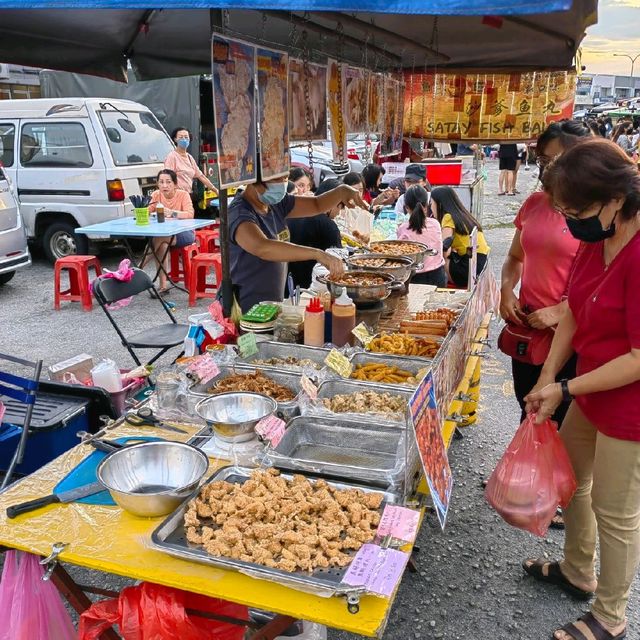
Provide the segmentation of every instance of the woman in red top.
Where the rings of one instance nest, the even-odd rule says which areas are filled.
[[[625,612],[630,590],[640,559],[640,173],[626,154],[610,140],[591,139],[564,153],[545,173],[544,188],[566,221],[571,234],[584,243],[578,254],[569,289],[569,308],[561,320],[537,385],[527,397],[527,412],[537,412],[537,423],[552,415],[563,400],[573,400],[560,431],[576,475],[579,487],[564,514],[566,530],[563,561],[554,563],[543,559],[524,561],[524,570],[540,580],[555,584],[584,599],[597,595],[589,614],[555,632],[556,640],[609,640],[627,637]],[[575,351],[577,355],[577,377],[556,383],[556,375]],[[595,576],[596,538],[600,543],[600,572]]]

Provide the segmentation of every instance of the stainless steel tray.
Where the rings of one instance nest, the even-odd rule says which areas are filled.
[[[324,348],[316,347],[272,341],[264,341],[257,344],[258,353],[246,358],[239,358],[238,361],[243,364],[260,367],[262,369],[274,369],[299,373],[303,369],[295,365],[278,364],[274,365],[251,365],[254,361],[262,359],[294,357],[300,359],[305,359],[310,360],[320,365],[320,369],[325,367],[324,361],[330,350]]]
[[[338,379],[322,382],[318,389],[318,400],[320,405],[323,398],[331,398],[338,394],[350,394],[365,391],[374,391],[380,393],[387,393],[405,398],[407,404],[413,393],[413,390],[403,387],[393,386],[348,379]],[[378,422],[393,424],[405,428],[406,419],[401,421],[386,417],[384,414],[374,413],[362,413],[357,415],[368,422]],[[322,406],[321,408],[322,413],[330,413],[332,417],[338,417],[344,414],[330,412]],[[311,414],[315,413],[312,409]]]
[[[283,416],[287,420],[299,414],[299,398],[302,391],[300,380],[300,373],[296,373],[264,368],[264,374],[278,383],[290,388],[297,395],[292,401],[284,402],[278,402],[278,410]],[[208,389],[213,385],[216,380],[235,374],[244,374],[253,372],[258,369],[263,371],[263,367],[258,367],[243,363],[230,366],[220,366],[220,374],[205,384],[195,384],[190,387],[189,393],[196,396],[205,397],[209,397]]]
[[[422,369],[428,369],[433,361],[427,358],[398,356],[384,353],[362,352],[352,354],[350,361],[354,366],[358,365],[373,364],[385,364],[398,367],[415,375]],[[418,385],[413,385],[405,383],[383,383],[390,385],[394,388],[403,388],[414,389]],[[353,380],[357,382],[363,382],[365,381]]]
[[[340,584],[347,568],[316,569],[313,573],[299,571],[291,573],[257,564],[208,554],[203,547],[187,542],[183,522],[188,505],[186,500],[176,511],[165,519],[152,533],[152,542],[158,550],[178,558],[239,571],[260,579],[269,580],[305,591],[328,596],[362,592],[360,588],[356,588]],[[234,483],[244,483],[255,469],[228,466],[218,470],[206,483],[222,480]],[[397,498],[393,493],[381,491],[353,483],[335,482],[328,483],[339,489],[360,489],[364,492],[374,492],[383,493],[384,499],[379,509],[381,514],[386,504],[397,502]],[[287,479],[293,478],[293,474],[284,472],[282,476]]]
[[[393,482],[394,470],[403,471],[404,462],[403,431],[386,424],[371,424],[338,418],[328,418],[308,415],[293,419],[288,425],[286,433],[276,448],[268,451],[266,456],[273,465],[282,468],[305,471],[322,475],[359,481],[386,487]]]

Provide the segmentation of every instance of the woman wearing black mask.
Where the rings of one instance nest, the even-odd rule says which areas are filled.
[[[562,401],[572,401],[560,431],[577,478],[578,489],[564,514],[566,532],[563,561],[528,560],[523,563],[525,571],[540,581],[551,583],[584,600],[597,596],[588,614],[553,633],[556,640],[618,640],[627,637],[625,612],[632,583],[640,562],[640,318],[640,177],[636,166],[615,143],[593,138],[567,151],[545,170],[544,187],[560,215],[565,218],[571,234],[583,244],[577,256],[568,291],[568,308],[557,327],[549,355],[534,390],[527,396],[526,412],[535,412],[538,423],[552,415]],[[577,352],[577,376],[556,382],[558,372],[573,354]],[[600,547],[600,571],[596,576],[596,542]],[[627,636],[637,637],[638,631]]]

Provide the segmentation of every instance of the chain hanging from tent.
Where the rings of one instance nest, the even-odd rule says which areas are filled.
[[[344,146],[343,142],[346,136],[344,128],[343,111],[344,102],[343,95],[343,79],[342,68],[344,56],[344,29],[342,23],[339,21],[336,27],[336,31],[338,38],[337,45],[337,71],[338,75],[337,82],[337,98],[338,104],[337,112],[338,118],[337,127],[338,157],[340,167],[344,168],[345,164]]]
[[[223,33],[227,33],[229,29],[230,19],[230,14],[229,10],[225,9],[222,12],[222,31]]]
[[[311,104],[310,93],[310,52],[308,42],[308,34],[305,29],[302,33],[302,53],[304,80],[305,118],[306,131],[307,137],[307,146],[309,162],[309,169],[313,178],[314,174],[313,141]]]
[[[409,131],[408,142],[410,147],[411,147],[413,131],[413,87],[415,71],[415,67],[416,57],[415,52],[412,56],[412,62],[410,79],[409,84]],[[405,99],[405,105],[406,103],[406,97]]]
[[[260,33],[259,40],[262,44],[265,41],[266,31],[267,22],[268,18],[266,13],[264,12],[262,13],[261,24],[261,28]]]
[[[432,130],[435,134],[436,104],[437,80],[437,66],[439,55],[439,41],[438,20],[438,16],[434,16],[434,23],[429,48],[435,52],[435,58],[433,68],[433,81],[432,104],[432,115],[431,117],[433,125]]]

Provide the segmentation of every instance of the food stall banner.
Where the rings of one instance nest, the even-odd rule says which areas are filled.
[[[402,122],[401,115],[402,111],[400,102],[401,88],[401,83],[397,80],[388,76],[384,78],[383,91],[383,124],[380,155],[385,156],[393,155],[401,152],[402,140],[401,130]]]
[[[364,69],[355,67],[346,67],[344,77],[343,105],[344,121],[347,133],[366,133],[368,116],[367,109],[368,74]]]
[[[327,84],[327,94],[329,113],[331,124],[330,130],[333,153],[334,158],[338,160],[342,159],[347,163],[347,133],[344,120],[344,91],[347,65],[338,63],[335,59],[328,59]]]
[[[310,63],[306,65],[309,77],[306,77],[305,65],[303,61],[298,59],[289,59],[289,88],[288,92],[289,110],[289,137],[291,141],[308,141],[310,136],[311,141],[325,140],[327,136],[327,66]],[[309,110],[309,130],[307,130],[307,106]],[[306,94],[308,86],[308,106]]]
[[[288,83],[288,54],[283,52],[259,47],[257,51],[257,86],[260,133],[259,143],[260,149],[261,174],[263,181],[288,175],[289,169]]]
[[[218,149],[218,164],[220,179],[220,187],[224,188],[255,182],[257,178],[256,153],[256,112],[255,87],[256,49],[253,45],[214,34],[212,40],[212,68],[214,116]]]
[[[423,379],[409,401],[409,411],[421,461],[432,498],[441,527],[444,529],[453,483],[453,478],[442,433],[442,422],[436,401],[433,373],[429,372]]]
[[[471,141],[526,140],[537,138],[551,122],[572,117],[575,97],[576,75],[574,71],[542,71],[517,73],[422,73],[405,75],[406,88],[404,102],[404,135],[446,141],[465,140]]]
[[[383,103],[384,81],[384,75],[368,71],[367,76],[367,132],[378,133],[382,133],[384,126],[384,108]]]

